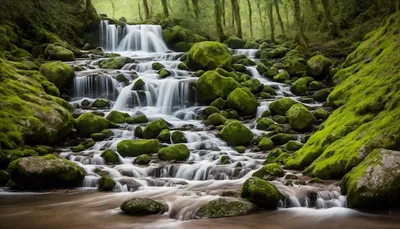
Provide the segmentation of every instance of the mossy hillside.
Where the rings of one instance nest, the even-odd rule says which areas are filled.
[[[370,34],[368,39],[361,44],[346,60],[341,71],[334,76],[333,80],[337,85],[328,98],[328,103],[333,106],[338,107],[321,126],[319,131],[312,135],[305,145],[285,162],[288,167],[300,169],[306,168],[305,172],[323,179],[332,178],[340,178],[357,165],[375,149],[380,148],[397,149],[400,136],[400,126],[396,124],[400,121],[400,94],[398,93],[400,86],[398,66],[400,65],[400,49],[398,29],[400,19],[398,13],[388,20],[386,25]]]
[[[230,69],[232,61],[232,56],[226,46],[218,42],[205,41],[203,42],[197,43],[193,45],[189,52],[187,62],[188,67],[194,70],[213,70],[220,67],[226,69]]]
[[[0,59],[0,148],[7,149],[12,149],[23,146],[25,144],[35,145],[40,144],[53,144],[67,136],[72,130],[74,121],[69,111],[70,105],[63,99],[46,94],[46,90],[52,89],[52,91],[58,92],[58,89],[36,70],[22,70],[15,68],[10,62]]]

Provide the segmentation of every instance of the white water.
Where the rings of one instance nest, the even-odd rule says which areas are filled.
[[[179,70],[179,53],[165,53],[167,49],[162,39],[160,26],[138,25],[121,28],[103,21],[101,25],[103,49],[130,56],[137,61],[126,65],[120,70],[107,70],[98,68],[98,61],[85,60],[74,63],[87,66],[87,70],[77,72],[72,98],[74,104],[78,104],[85,99],[92,103],[96,98],[109,99],[113,105],[112,109],[126,112],[132,116],[144,114],[151,120],[162,118],[172,125],[171,130],[182,129],[188,141],[187,145],[191,152],[185,163],[170,163],[153,161],[149,166],[140,166],[133,163],[135,158],[120,158],[121,164],[108,167],[100,156],[105,149],[112,149],[116,151],[117,145],[121,140],[135,138],[133,133],[137,125],[122,124],[120,129],[115,129],[113,138],[97,143],[91,148],[78,154],[66,150],[61,155],[81,165],[87,173],[82,187],[95,188],[100,177],[99,171],[108,173],[118,184],[114,187],[114,192],[129,192],[130,196],[150,197],[166,200],[170,208],[169,217],[177,219],[191,219],[195,209],[224,191],[234,191],[239,190],[244,181],[251,176],[253,172],[262,166],[267,154],[252,152],[248,149],[245,154],[239,154],[216,136],[217,132],[205,130],[205,125],[196,118],[204,107],[196,105],[196,91],[190,86],[198,80],[192,76],[192,72]],[[273,182],[285,197],[278,206],[285,208],[291,207],[326,208],[347,206],[345,197],[340,195],[338,186],[299,185],[285,186],[283,178]],[[247,67],[249,75],[276,89],[278,95],[273,98],[261,101],[257,111],[257,118],[267,109],[270,103],[277,98],[288,96],[298,100],[291,92],[288,85],[274,82],[260,75],[255,67]],[[152,68],[154,62],[162,63],[172,75],[162,80]],[[256,50],[237,50],[236,53],[246,54],[251,58],[255,57]],[[141,90],[132,90],[132,86],[140,79],[146,83]],[[124,74],[129,81],[127,85],[116,80],[117,74]],[[251,119],[247,124],[255,134],[259,135],[264,132],[255,129]],[[225,155],[229,156],[231,162],[224,165],[220,164],[220,158]],[[312,103],[307,106],[322,106],[317,103]],[[136,72],[139,78],[130,77]],[[103,110],[106,114],[111,110]]]

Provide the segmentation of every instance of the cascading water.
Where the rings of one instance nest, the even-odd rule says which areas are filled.
[[[115,192],[133,192],[132,196],[164,199],[170,207],[169,216],[176,219],[191,219],[196,208],[208,201],[217,198],[216,194],[223,191],[237,191],[246,179],[250,177],[254,171],[261,167],[267,155],[248,150],[244,153],[238,153],[216,136],[217,132],[207,130],[203,123],[197,120],[197,115],[204,107],[196,106],[196,93],[194,85],[197,79],[192,72],[178,69],[180,53],[166,53],[167,49],[162,39],[161,27],[150,25],[128,25],[123,28],[104,21],[100,24],[101,32],[101,43],[104,50],[130,56],[137,61],[125,65],[121,70],[109,70],[98,68],[99,61],[86,60],[75,63],[86,66],[86,70],[77,72],[72,96],[75,104],[85,99],[91,102],[98,98],[109,99],[112,105],[111,109],[126,112],[132,116],[144,114],[151,120],[162,118],[172,125],[171,132],[181,130],[188,141],[186,144],[191,151],[186,163],[167,163],[154,161],[149,166],[141,166],[134,163],[135,159],[119,157],[120,165],[108,166],[100,155],[106,149],[116,150],[119,142],[126,139],[135,139],[133,132],[137,126],[145,126],[138,124],[124,124],[118,129],[113,129],[114,137],[96,143],[92,148],[79,153],[64,151],[61,155],[81,165],[87,173],[82,186],[89,188],[96,187],[101,174],[106,173],[116,181]],[[294,207],[324,208],[337,207],[346,207],[346,198],[340,195],[340,189],[335,186],[327,188],[302,184],[290,186],[283,185],[283,179],[272,181],[285,197],[280,204],[281,208]],[[267,109],[270,103],[277,98],[288,96],[301,102],[301,98],[293,96],[287,84],[272,82],[259,74],[255,67],[247,67],[248,74],[277,90],[277,95],[270,99],[262,100],[257,111],[257,118]],[[152,67],[155,62],[161,63],[171,75],[163,80]],[[236,54],[245,54],[254,59],[257,50],[236,50]],[[256,136],[265,132],[254,129],[254,124],[252,120],[246,123]],[[143,80],[144,86],[137,90],[132,90],[137,80]],[[221,156],[229,156],[229,163],[221,163]],[[121,74],[127,79],[123,82],[116,80]],[[308,106],[321,106],[321,104],[309,101]],[[101,110],[107,114],[110,110]],[[188,207],[188,200],[193,206]]]

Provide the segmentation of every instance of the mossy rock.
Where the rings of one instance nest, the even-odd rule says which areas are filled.
[[[99,180],[98,185],[99,183],[99,190],[102,191],[112,191],[116,183],[111,177],[107,175],[103,175]]]
[[[272,120],[276,122],[276,123],[283,124],[287,123],[288,121],[287,117],[279,115],[276,115],[272,117]]]
[[[232,67],[235,71],[242,72],[244,72],[244,74],[247,70],[246,66],[241,64],[233,64]]]
[[[312,112],[315,118],[318,119],[325,121],[327,118],[328,120],[329,114],[330,116],[329,112],[322,108],[317,108],[319,109],[315,110]]]
[[[139,80],[136,80],[132,88],[132,90],[142,90],[144,85],[145,85],[145,82],[141,79],[137,79]]]
[[[215,71],[207,71],[198,79],[197,84],[197,97],[199,101],[203,104],[208,104],[215,100],[219,98],[226,99],[230,93],[238,87],[240,87],[240,84],[232,78],[223,76],[219,74]]]
[[[235,150],[239,153],[245,153],[246,149],[244,146],[238,146],[234,147],[234,149]]]
[[[297,102],[290,98],[282,98],[275,101],[270,104],[269,109],[273,114],[277,114],[285,116],[287,111],[294,105],[298,103]]]
[[[174,45],[174,50],[178,52],[186,52],[190,50],[191,46],[192,45],[186,42],[179,42]]]
[[[77,146],[72,148],[72,151],[75,152],[80,152],[88,149],[95,145],[95,142],[94,141],[90,139],[91,140],[87,140],[83,142]]]
[[[213,114],[218,113],[220,113],[220,110],[217,108],[213,106],[210,106],[204,109],[204,114],[208,117]]]
[[[182,62],[178,64],[178,69],[183,70],[189,70],[188,66],[183,62]]]
[[[274,163],[276,160],[283,152],[281,148],[277,148],[275,149],[270,151],[268,155],[263,163],[263,165],[268,165],[266,164]]]
[[[304,58],[298,57],[293,57],[287,58],[287,54],[284,59],[283,64],[285,69],[289,74],[290,76],[295,77],[299,77],[304,76],[307,70],[307,62]]]
[[[111,103],[109,101],[102,99],[97,99],[92,103],[92,107],[93,107],[101,109],[107,108],[111,107]]]
[[[265,92],[271,95],[277,95],[276,91],[271,87],[267,85],[264,85],[263,90],[263,92]]]
[[[332,64],[332,60],[329,59],[322,55],[316,55],[307,61],[307,73],[313,77],[317,78],[321,78],[326,74],[327,74]]]
[[[254,41],[252,42],[247,42],[244,47],[244,49],[258,49],[260,46],[260,44]]]
[[[66,188],[79,186],[83,180],[86,172],[76,164],[66,159],[55,156],[55,155],[50,154],[45,156],[27,157],[18,159],[11,162],[7,169],[10,174],[12,181],[24,189],[41,190],[51,188]]]
[[[302,131],[308,130],[308,129],[312,128],[312,125],[315,120],[314,114],[310,112],[304,105],[300,104],[295,104],[288,110],[286,114],[288,118],[289,122],[290,125],[293,130]]]
[[[271,116],[271,112],[268,110],[266,110],[262,112],[261,117],[267,117]]]
[[[256,123],[256,128],[260,130],[268,130],[269,127],[273,124],[274,124],[274,121],[268,118],[262,117],[258,119]]]
[[[291,140],[297,140],[297,137],[293,135],[290,134],[280,133],[278,134],[277,134],[271,137],[272,142],[273,140],[274,145],[278,146],[279,145],[283,145],[290,141]]]
[[[320,90],[314,93],[312,97],[315,101],[321,102],[325,102],[330,94],[331,93],[330,91],[326,89],[321,89],[323,90]]]
[[[71,61],[74,61],[75,59],[74,53],[71,51],[63,47],[52,44],[48,44],[45,50],[44,55],[47,58],[51,60]]]
[[[272,58],[281,58],[285,56],[289,51],[289,49],[281,46],[278,47],[274,49],[269,52],[269,57]]]
[[[184,161],[189,157],[190,153],[190,151],[186,145],[182,144],[178,144],[163,148],[161,148],[158,152],[158,156],[160,160],[167,161],[175,160],[178,161]]]
[[[108,149],[104,151],[101,155],[101,157],[105,160],[106,164],[119,164],[120,162],[120,161],[119,157],[117,153],[110,149]]]
[[[226,141],[229,145],[234,146],[244,146],[249,145],[253,137],[253,133],[244,125],[239,121],[231,121],[229,124],[225,125],[221,132],[220,133],[221,138]]]
[[[167,129],[163,129],[157,137],[158,140],[162,142],[169,143],[171,139],[171,134],[169,130]]]
[[[257,177],[253,177],[246,180],[243,185],[241,191],[241,197],[247,199],[252,202],[263,208],[268,209],[276,209],[278,205],[281,195],[275,186],[264,180]]]
[[[112,131],[107,129],[105,131],[104,129],[101,133],[97,133],[91,134],[91,138],[95,141],[102,141],[112,136],[113,135],[114,135]]]
[[[273,78],[277,75],[279,74],[279,70],[277,68],[273,67],[271,67],[266,74],[267,77]],[[287,77],[287,75],[284,76]]]
[[[134,136],[138,138],[142,138],[143,136],[143,130],[141,126],[137,126],[134,131]]]
[[[212,102],[211,105],[212,106],[220,110],[224,110],[225,109],[227,104],[226,105],[226,101],[221,98],[218,98]]]
[[[115,57],[111,58],[104,60],[99,63],[100,68],[109,69],[120,69],[124,67],[127,63],[133,63],[131,62],[135,61],[128,57]]]
[[[151,162],[152,158],[151,156],[147,154],[142,154],[144,155],[140,155],[135,159],[135,163],[139,165],[147,165]]]
[[[134,123],[140,124],[143,123],[147,123],[149,121],[147,117],[148,116],[142,115],[137,115],[139,116],[135,116],[132,118]]]
[[[223,165],[230,164],[232,163],[230,157],[226,155],[222,155],[224,156],[221,156],[219,160],[219,164]]]
[[[277,82],[284,83],[286,82],[284,81],[290,80],[290,76],[288,72],[284,71],[282,71],[277,74],[278,75],[273,76],[273,80]]]
[[[241,83],[242,85],[246,87],[254,94],[256,94],[262,91],[263,91],[264,86],[259,80],[255,78],[252,78],[246,81]]]
[[[167,129],[168,129],[168,126],[164,119],[158,119],[147,124],[144,130],[143,131],[143,138],[148,139],[156,138],[161,132],[162,130]]]
[[[230,37],[226,40],[224,42],[229,48],[234,49],[240,49],[244,47],[244,41],[241,39],[235,36],[232,36]]]
[[[225,197],[226,198],[218,198],[207,203],[201,206],[194,214],[196,218],[217,218],[237,216],[246,215],[257,210],[257,206],[253,203],[245,199]]]
[[[287,144],[286,142],[285,148],[288,152],[289,151],[293,152],[298,150],[304,145],[300,142],[291,140],[291,142],[290,140]]]
[[[117,150],[119,154],[123,157],[136,157],[143,154],[154,154],[158,152],[158,149],[160,145],[158,141],[153,139],[149,139],[151,140],[124,140],[118,143],[117,146]]]
[[[271,163],[263,166],[255,172],[253,173],[253,177],[257,177],[266,180],[272,180],[276,177],[282,177],[284,176],[284,172],[282,168],[276,163]]]
[[[236,110],[241,115],[254,115],[256,112],[257,108],[259,104],[256,98],[248,89],[244,88],[236,88],[235,90],[230,93],[227,100],[228,106]]]
[[[114,125],[108,120],[100,116],[90,113],[86,113],[80,116],[79,116],[77,120],[76,121],[76,127],[79,133],[85,137],[89,137],[90,135],[94,133],[98,133],[108,128],[114,127]]]
[[[313,81],[309,84],[308,89],[308,90],[313,91],[317,91],[323,88],[320,82],[316,81]]]
[[[269,69],[268,68],[267,66],[262,63],[258,64],[256,68],[260,75],[263,75],[267,73]]]
[[[296,95],[303,95],[307,92],[308,84],[309,82],[307,78],[301,78],[297,80],[292,84],[292,85],[290,89],[292,93],[294,93]]]
[[[229,69],[231,65],[232,60],[232,56],[226,46],[218,42],[204,41],[206,42],[202,42],[194,44],[190,50],[188,55],[187,64],[191,69],[196,70],[213,70],[219,67]]]
[[[75,73],[73,67],[62,62],[51,62],[43,64],[40,68],[40,73],[42,74],[59,89],[63,91],[69,87],[72,83],[75,76]]]
[[[149,215],[162,214],[168,211],[168,205],[165,204],[154,200],[149,198],[134,198],[124,202],[121,206],[121,210],[126,214],[130,215],[139,216]]]
[[[220,114],[219,113],[215,113],[211,115],[210,115],[205,122],[206,125],[212,125],[217,126],[222,125],[226,122],[226,118]]]
[[[165,69],[165,66],[158,62],[154,62],[153,64],[152,62],[152,69],[158,71],[162,69]]]
[[[177,144],[178,143],[187,143],[187,139],[184,134],[183,132],[179,131],[174,131],[172,134],[171,138],[172,138],[173,143]]]
[[[53,147],[49,146],[41,145],[37,145],[39,146],[35,146],[34,149],[39,155],[45,155],[54,153],[55,149]]]
[[[262,150],[270,150],[274,148],[274,144],[271,139],[270,139],[266,137],[265,137],[263,138],[262,138],[258,145],[258,148]]]
[[[126,118],[128,118],[130,117],[129,114],[118,111],[114,111],[116,110],[112,111],[106,116],[106,119],[114,123],[125,123]]]
[[[195,75],[193,76],[200,77],[206,72],[204,70],[198,70],[193,73]]]
[[[119,74],[116,76],[116,80],[121,83],[125,83],[123,84],[127,85],[129,84],[129,80],[125,75],[121,73],[122,74]]]

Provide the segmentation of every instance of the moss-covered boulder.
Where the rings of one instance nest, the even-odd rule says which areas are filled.
[[[307,61],[307,73],[313,77],[318,78],[320,78],[327,74],[331,65],[332,65],[332,61],[328,58],[322,55],[316,55]]]
[[[271,137],[272,142],[273,140],[274,145],[278,146],[279,145],[283,145],[290,141],[291,140],[297,140],[297,137],[293,135],[290,134],[280,133],[278,134],[277,134]]]
[[[168,126],[164,119],[158,119],[147,124],[144,130],[143,131],[143,138],[148,139],[156,138],[161,132],[162,130],[167,129],[168,129]]]
[[[347,195],[349,207],[360,209],[385,209],[398,208],[400,205],[400,197],[398,194],[400,191],[400,175],[398,172],[400,169],[400,152],[383,149],[376,149],[361,163],[346,174],[341,183],[341,191]]]
[[[132,90],[142,90],[144,85],[145,85],[145,82],[141,79],[137,79],[132,87]]]
[[[227,104],[226,105],[226,101],[221,98],[218,98],[212,102],[211,105],[212,106],[220,110],[224,110],[225,109]]]
[[[219,67],[229,69],[231,65],[232,60],[232,56],[226,46],[218,42],[205,41],[203,42],[197,43],[193,45],[189,52],[187,60],[187,64],[190,69],[197,70],[213,70]]]
[[[177,144],[178,143],[187,143],[187,138],[186,138],[184,133],[181,131],[174,131],[172,134],[171,138],[172,138],[173,143]]]
[[[255,172],[253,173],[253,177],[257,177],[266,180],[272,180],[276,177],[282,177],[284,176],[284,172],[282,168],[276,163],[271,163],[263,166]]]
[[[268,130],[269,127],[273,124],[274,124],[274,121],[268,118],[262,117],[258,119],[256,123],[256,128],[260,130]]]
[[[263,91],[264,86],[259,80],[255,78],[252,78],[246,81],[241,83],[244,87],[246,87],[254,94],[256,94],[262,91]]]
[[[135,163],[139,165],[147,165],[151,162],[152,158],[151,156],[147,154],[142,154],[144,155],[140,155],[135,159]]]
[[[66,159],[58,157],[52,154],[48,155],[44,156],[27,157],[18,159],[11,162],[7,169],[11,176],[11,180],[21,187],[25,189],[41,190],[51,188],[66,188],[79,186],[83,180],[86,172],[76,164]]]
[[[231,121],[230,123],[224,126],[220,133],[221,138],[226,141],[229,145],[236,146],[244,146],[249,145],[253,137],[253,133],[244,125],[239,121]]]
[[[190,153],[190,151],[186,145],[182,144],[178,144],[163,148],[161,148],[158,152],[158,158],[164,161],[169,161],[173,160],[180,161],[184,161],[189,157]]]
[[[114,110],[115,111],[111,111],[106,117],[106,119],[114,123],[125,123],[126,118],[128,118],[130,117],[129,114]]]
[[[154,154],[158,152],[159,146],[160,145],[158,141],[153,139],[149,139],[151,140],[124,140],[118,143],[117,146],[117,150],[119,154],[123,157],[136,157],[143,154]]]
[[[323,88],[321,83],[317,81],[313,81],[309,84],[308,89],[308,90],[313,91],[317,91]]]
[[[288,80],[290,79],[290,77],[289,73],[285,71],[282,71],[277,74],[278,75],[273,76],[273,80],[277,82],[283,83]]]
[[[98,187],[100,191],[112,191],[116,183],[111,177],[107,175],[103,175],[99,180],[98,185],[99,185]]]
[[[296,95],[304,95],[307,91],[308,86],[309,82],[310,81],[306,78],[301,78],[297,80],[292,84],[292,85],[290,89],[292,93],[294,93]]]
[[[269,69],[268,68],[265,64],[261,63],[259,64],[258,64],[256,68],[260,75],[263,75],[267,73]]]
[[[231,77],[225,77],[219,74],[215,71],[207,71],[198,79],[197,84],[197,97],[199,101],[204,104],[208,104],[215,100],[219,98],[226,99],[230,93],[241,85]]]
[[[241,115],[254,115],[256,112],[258,106],[258,102],[256,98],[248,89],[244,88],[236,88],[235,90],[230,93],[227,100],[228,106],[236,110]]]
[[[246,66],[242,64],[233,64],[232,67],[235,71],[240,72],[244,72],[244,74],[247,70]]]
[[[51,60],[71,61],[74,61],[75,59],[74,53],[71,51],[63,47],[52,44],[48,44],[45,50],[44,55],[47,58]]]
[[[85,137],[89,137],[90,135],[94,133],[98,133],[108,128],[114,127],[114,124],[113,124],[108,120],[100,116],[96,115],[92,113],[86,113],[82,115],[77,118],[76,123],[76,127],[79,133]]]
[[[220,110],[217,108],[212,106],[208,106],[210,107],[205,108],[203,112],[205,116],[206,115],[208,117],[213,114],[218,113],[220,113]]]
[[[158,62],[154,62],[153,64],[152,62],[152,69],[158,71],[165,68],[165,66]]]
[[[257,177],[253,177],[246,180],[242,187],[241,192],[241,197],[247,199],[261,207],[267,209],[276,209],[278,205],[281,195],[275,186],[264,180]]]
[[[134,123],[139,123],[137,124],[143,123],[147,123],[148,121],[148,120],[147,116],[143,115],[137,115],[139,116],[135,116],[132,118]]]
[[[74,152],[80,152],[88,149],[95,145],[95,142],[94,141],[90,139],[91,140],[87,140],[83,142],[77,146],[73,147],[72,150]]]
[[[71,85],[75,76],[75,73],[73,67],[62,62],[50,62],[43,64],[40,68],[40,73],[44,75],[50,82],[54,83],[55,86],[62,91]]]
[[[254,41],[250,41],[252,42],[247,42],[244,47],[246,49],[258,49],[260,46],[260,44]]]
[[[270,139],[266,137],[265,137],[263,138],[262,138],[258,145],[258,148],[262,150],[270,150],[274,148],[274,144],[271,139]]]
[[[91,134],[90,138],[91,137],[94,141],[102,141],[109,138],[115,134],[111,131],[112,130],[106,129],[102,131],[103,132]]]
[[[269,109],[273,114],[286,115],[286,113],[291,107],[297,103],[297,102],[290,98],[282,98],[275,101],[270,104]]]
[[[325,102],[330,94],[331,93],[330,91],[326,89],[321,89],[323,90],[320,90],[316,92],[312,95],[312,98],[316,101],[321,102]]]
[[[158,214],[163,214],[163,213],[168,211],[168,205],[165,204],[154,200],[149,198],[134,198],[124,202],[121,206],[121,209],[125,214],[137,216],[151,215]]]
[[[143,136],[143,130],[141,126],[137,126],[134,131],[134,136],[138,138],[142,138]]]
[[[92,103],[92,107],[102,109],[111,107],[111,103],[109,101],[102,99],[97,99]]]
[[[225,123],[226,119],[225,117],[218,113],[213,113],[215,114],[210,115],[205,122],[206,125],[215,125],[213,126],[223,125]]]
[[[253,203],[245,199],[225,197],[226,198],[218,198],[207,203],[201,206],[195,213],[195,218],[215,218],[230,217],[235,216],[246,215],[257,210],[257,206]]]
[[[169,130],[167,129],[163,129],[157,137],[158,140],[162,142],[169,143],[171,139],[171,134]]]
[[[266,74],[267,76],[268,77],[273,78],[277,75],[279,74],[279,70],[275,67],[271,67]],[[285,78],[287,77],[285,74]],[[279,76],[278,78],[280,78]]]
[[[224,42],[229,48],[234,49],[240,49],[244,47],[244,41],[241,39],[235,36],[232,36],[230,37],[226,40]]]
[[[105,59],[107,60],[102,60],[99,64],[100,67],[106,69],[120,69],[125,66],[125,64],[129,63],[133,63],[131,62],[135,61],[128,57],[112,57],[114,58]]]
[[[120,161],[119,157],[117,153],[110,149],[108,149],[104,151],[101,155],[101,157],[105,160],[106,164],[119,164],[120,162]]]
[[[318,119],[325,121],[329,117],[330,113],[326,110],[322,108],[317,108],[319,109],[315,110],[312,112],[315,118]]]
[[[303,105],[301,104],[295,104],[288,110],[286,114],[288,118],[289,122],[290,125],[293,130],[302,131],[312,128],[312,125],[315,119],[314,115]]]
[[[301,142],[291,140],[291,142],[290,140],[287,144],[286,142],[285,148],[287,151],[292,152],[299,150],[303,145]]]
[[[170,76],[171,76],[171,72],[166,69],[162,69],[158,71],[158,73],[161,79],[162,78],[166,78]]]

